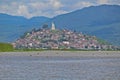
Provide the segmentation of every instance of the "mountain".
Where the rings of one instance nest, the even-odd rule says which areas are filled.
[[[30,30],[34,28],[39,28],[41,25],[42,24],[48,20],[50,19],[46,17],[41,17],[43,16],[39,17],[33,17],[29,19],[26,18],[21,16],[13,16],[6,14],[0,13],[0,42],[10,42],[14,41],[22,35],[23,35],[23,33]]]
[[[40,28],[42,24],[46,24],[51,25],[51,22],[54,22],[57,28],[62,29],[76,30],[75,31],[86,33],[84,34],[94,35],[101,39],[103,39],[115,45],[119,45],[120,47],[120,6],[118,5],[100,5],[98,6],[94,6],[86,7],[82,9],[74,11],[69,13],[56,16],[50,19],[51,18],[41,17],[34,17],[30,19],[27,19],[23,17],[19,16],[13,16],[5,14],[0,14],[0,42],[3,41],[3,42],[14,41],[16,39],[26,31],[28,31],[34,28]]]
[[[57,24],[56,25],[64,27],[71,28],[73,27],[74,30],[74,27],[81,27],[79,28],[84,27],[89,27],[87,26],[92,27],[97,26],[106,25],[114,23],[119,23],[120,21],[120,14],[119,16],[120,12],[120,6],[116,5],[103,5],[99,6],[93,6],[84,8],[73,12],[61,15],[59,15],[53,18],[52,21],[53,21]]]
[[[7,25],[19,25],[23,24],[23,25],[27,23],[27,19],[25,17],[19,16],[13,16],[6,14],[0,13],[0,27],[2,25],[6,26]]]
[[[84,8],[73,12],[61,15],[59,15],[55,17],[49,22],[48,23],[48,24],[52,22],[56,22],[55,23],[58,28],[64,28],[73,30],[80,31],[86,34],[89,34],[94,35],[100,38],[110,42],[111,43],[116,45],[120,45],[120,6],[116,5],[101,5],[99,6],[93,6]]]

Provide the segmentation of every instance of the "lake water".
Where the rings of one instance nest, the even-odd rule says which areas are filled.
[[[85,57],[87,58],[74,57],[70,58],[66,57],[49,57],[31,56],[0,56],[0,80],[120,80],[120,58],[91,58]]]

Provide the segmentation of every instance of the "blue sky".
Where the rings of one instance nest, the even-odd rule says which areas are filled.
[[[0,0],[0,13],[5,13],[13,15],[22,16],[29,18],[35,16],[43,16],[52,17],[57,15],[66,13],[79,9],[90,6],[95,6],[103,4],[116,5],[120,5],[120,0]]]

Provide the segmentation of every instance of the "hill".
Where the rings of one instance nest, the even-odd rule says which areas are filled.
[[[116,45],[120,45],[120,31],[119,33],[120,27],[119,28],[120,24],[120,6],[116,5],[101,5],[99,6],[93,6],[84,8],[73,12],[61,15],[59,15],[55,17],[49,22],[48,23],[48,24],[52,22],[56,22],[54,23],[59,27],[57,28],[62,28],[74,30],[83,32],[84,33],[94,35],[100,38],[105,39],[105,40],[110,42]],[[118,41],[115,41],[116,40]]]
[[[120,11],[120,6],[118,5],[102,5],[98,6],[94,6],[88,7],[78,10],[65,14],[59,15],[50,19],[51,18],[41,17],[34,17],[30,19],[27,19],[23,17],[17,16],[12,16],[4,14],[0,14],[1,15],[0,18],[0,41],[4,42],[13,41],[14,41],[21,35],[25,32],[30,30],[34,28],[41,28],[41,25],[44,24],[49,24],[50,26],[51,22],[54,22],[56,24],[57,28],[61,29],[65,29],[74,30],[80,32],[82,32],[86,34],[93,35],[97,36],[97,37],[105,40],[115,45],[119,45],[120,46]]]
[[[14,48],[19,49],[72,49],[93,50],[102,50],[111,49],[115,49],[115,47],[111,45],[106,42],[102,41],[98,39],[94,36],[85,35],[81,33],[75,32],[68,30],[63,29],[65,30],[63,30],[55,29],[55,27],[53,24],[51,29],[49,28],[45,28],[36,30],[29,32],[28,32],[22,37],[17,40],[13,43],[12,43],[14,47]]]
[[[42,17],[33,17],[29,19],[26,18],[21,16],[14,16],[6,14],[0,13],[0,42],[10,42],[14,41],[18,38],[25,32],[33,29],[34,28],[39,28],[41,25],[42,24],[48,20],[50,19],[46,17],[44,17],[40,16]]]

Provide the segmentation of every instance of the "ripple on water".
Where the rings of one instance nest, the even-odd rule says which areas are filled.
[[[120,59],[118,58],[115,59],[111,58],[98,58],[100,59],[94,58],[53,58],[55,57],[50,58],[30,57],[4,57],[0,58],[0,79],[3,80],[120,80]]]

